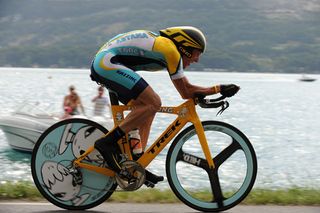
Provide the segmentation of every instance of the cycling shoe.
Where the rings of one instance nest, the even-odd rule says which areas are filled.
[[[144,184],[148,187],[149,187],[153,188],[155,185],[156,184],[159,182],[163,181],[164,179],[164,177],[162,176],[158,176],[154,174],[147,170],[145,170],[146,178],[146,180]]]

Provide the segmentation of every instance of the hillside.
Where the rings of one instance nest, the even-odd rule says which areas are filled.
[[[191,25],[196,26],[203,30],[207,36],[208,48],[200,63],[192,67],[196,69],[223,69],[239,71],[288,72],[295,72],[320,73],[320,0],[177,0],[173,1],[169,0],[119,0],[115,1],[105,0],[0,0],[0,66],[47,67],[75,67],[88,68],[91,60],[98,48],[106,41],[118,33],[136,29],[147,29],[155,31],[169,26],[182,25]]]

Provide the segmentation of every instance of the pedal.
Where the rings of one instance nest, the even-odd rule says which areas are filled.
[[[154,188],[155,186],[155,184],[150,181],[146,180],[144,183],[147,187]]]

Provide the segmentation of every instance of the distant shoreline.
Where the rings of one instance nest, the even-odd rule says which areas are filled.
[[[210,69],[206,68],[202,70],[190,69],[192,70],[185,70],[186,73],[194,73],[199,72],[204,73],[208,72],[215,73],[232,74],[236,73],[241,74],[255,74],[272,75],[276,74],[283,75],[296,75],[300,76],[304,74],[306,74],[312,76],[319,76],[320,74],[320,70],[319,73],[311,72],[310,73],[306,72],[296,73],[298,72],[272,72],[252,71],[246,71],[248,72],[234,70],[218,69]],[[0,67],[0,73],[2,70],[15,69],[19,69],[16,71],[29,70],[42,70],[46,71],[55,70],[55,71],[59,70],[64,71],[68,70],[73,71],[88,71],[90,70],[89,66],[88,68],[79,68],[73,67],[75,68],[70,68],[46,67]],[[137,71],[139,72],[143,72],[156,73],[165,71],[167,70],[161,70],[159,71]]]

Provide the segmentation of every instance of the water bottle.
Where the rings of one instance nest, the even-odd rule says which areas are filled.
[[[132,151],[132,152],[134,155],[141,154],[143,151],[141,140],[140,136],[139,131],[138,129],[135,129],[133,130],[128,133],[129,135],[129,140]]]

